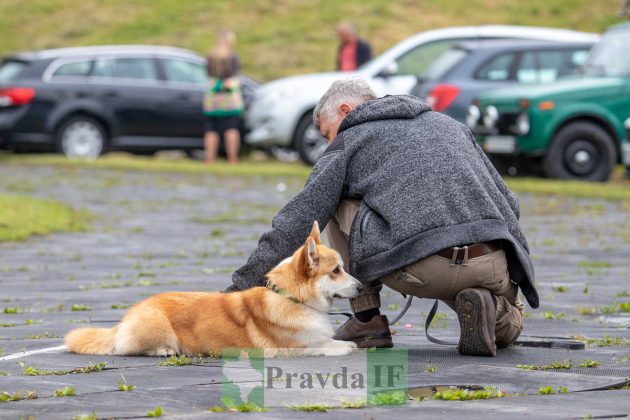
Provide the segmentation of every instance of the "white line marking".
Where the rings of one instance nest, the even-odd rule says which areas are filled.
[[[17,353],[10,354],[2,357],[0,357],[0,361],[11,360],[26,357],[31,355],[45,353],[49,353],[59,351],[66,350],[66,345],[60,345],[62,346],[57,346],[28,351]]]

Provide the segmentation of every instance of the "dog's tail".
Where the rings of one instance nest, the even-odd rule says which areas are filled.
[[[65,337],[65,345],[70,352],[85,354],[112,354],[114,349],[114,337],[119,327],[116,326],[112,328],[81,328],[70,331]]]

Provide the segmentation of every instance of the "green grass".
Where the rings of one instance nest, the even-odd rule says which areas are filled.
[[[600,339],[598,338],[588,338],[584,340],[590,345],[592,344],[600,347],[608,347],[625,345],[630,344],[630,340],[621,337],[617,337],[606,335],[605,337]]]
[[[549,385],[545,386],[543,386],[539,387],[539,394],[542,395],[547,395],[555,393],[567,393],[568,391],[567,387],[563,386],[561,386],[556,390],[558,391],[554,391],[553,386]]]
[[[225,407],[218,406],[214,406],[208,409],[208,411],[215,412],[264,412],[268,411],[266,408],[258,406],[255,402],[245,402],[237,405],[232,398],[225,396],[221,398]]]
[[[546,196],[571,197],[578,198],[596,198],[611,201],[630,201],[630,180],[622,178],[622,176],[617,172],[615,176],[609,183],[591,183],[576,181],[571,181],[555,180],[536,178],[529,178],[507,177],[506,182],[509,188],[519,194],[525,193],[530,194]]]
[[[547,365],[517,365],[516,367],[520,369],[527,370],[548,370],[567,369],[571,369],[572,365],[571,361],[566,360],[562,362],[554,362]]]
[[[19,165],[39,165],[52,166],[72,169],[91,168],[125,171],[170,172],[193,174],[211,174],[219,176],[297,177],[306,179],[312,168],[300,163],[284,163],[275,161],[253,162],[245,160],[241,165],[230,165],[221,161],[211,165],[207,165],[199,161],[187,159],[163,159],[159,158],[128,155],[123,153],[116,153],[100,157],[95,161],[71,161],[61,155],[22,155],[0,154],[0,164]]]
[[[22,370],[23,375],[28,376],[45,376],[56,375],[56,376],[72,374],[79,374],[100,372],[105,368],[106,364],[105,362],[101,362],[97,364],[90,363],[85,367],[76,368],[68,370],[63,369],[61,370],[45,370],[41,369],[28,365],[28,366],[23,362],[18,362]]]
[[[484,387],[484,390],[475,390],[456,388],[446,390],[434,393],[433,399],[440,400],[446,400],[453,401],[451,400],[461,401],[474,400],[506,397],[505,393],[501,391],[496,391],[496,387]]]
[[[40,165],[74,169],[90,168],[120,171],[138,171],[195,174],[209,174],[217,176],[293,178],[301,184],[306,180],[312,168],[300,163],[288,163],[273,161],[256,162],[245,160],[239,165],[230,165],[222,161],[210,166],[198,161],[186,159],[167,159],[156,157],[135,156],[122,153],[115,153],[104,156],[93,162],[79,161],[71,161],[60,155],[14,155],[0,152],[0,164],[11,165]],[[506,178],[506,183],[514,192],[545,196],[552,196],[583,198],[595,198],[613,201],[630,202],[630,180],[622,178],[619,170],[609,183],[590,183],[533,178]],[[69,230],[79,230],[85,228],[85,215],[75,212],[72,216]],[[599,270],[607,267],[592,266],[586,261],[587,266],[579,268],[585,270]],[[210,220],[198,219],[199,223],[216,222],[212,217]],[[251,220],[257,222],[263,220],[262,216]],[[2,238],[2,225],[0,225],[0,238]],[[218,230],[214,235],[221,236]],[[0,204],[0,216],[3,210]],[[265,216],[265,223],[269,222]],[[66,207],[66,211],[72,211]]]
[[[133,390],[134,388],[135,390],[135,385],[133,385],[127,384],[127,382],[123,375],[121,375],[121,380],[119,383],[119,391],[128,392]]]
[[[134,43],[163,44],[185,47],[203,53],[209,49],[218,30],[227,26],[236,31],[238,48],[244,72],[262,80],[269,80],[283,76],[333,69],[336,50],[335,25],[342,18],[354,21],[358,26],[360,33],[373,44],[375,53],[381,52],[395,43],[419,31],[446,26],[490,23],[550,26],[599,32],[619,20],[617,13],[622,0],[606,0],[595,2],[587,0],[531,0],[527,2],[516,2],[509,0],[428,0],[420,2],[389,2],[381,0],[316,1],[286,0],[279,3],[272,0],[192,0],[179,2],[170,0],[112,0],[105,2],[94,0],[73,1],[69,0],[31,0],[27,2],[0,1],[0,53],[46,48],[84,45]]]
[[[56,390],[55,391],[54,396],[58,397],[62,397],[75,396],[75,389],[76,388],[67,386],[60,389]]]
[[[0,393],[0,403],[5,402],[17,401],[29,399],[36,399],[37,395],[34,391],[26,391],[22,394],[18,392],[11,394],[5,391]]]
[[[87,230],[89,215],[83,211],[77,211],[61,203],[55,201],[15,195],[0,194],[0,241],[14,241],[23,240],[34,235],[43,235],[55,232],[74,232]]]
[[[387,392],[377,393],[372,396],[368,402],[372,406],[380,406],[399,405],[404,404],[408,401],[408,396],[406,392],[401,390]]]
[[[303,405],[295,405],[289,406],[290,409],[294,411],[307,412],[326,412],[332,408],[330,405],[324,404],[307,404]]]
[[[159,406],[154,409],[155,410],[150,411],[147,413],[147,417],[162,417],[163,415],[163,410],[161,406]]]
[[[184,355],[179,355],[181,356],[170,356],[166,361],[162,361],[157,364],[160,366],[180,366],[189,365],[193,363],[193,360],[188,357]]]

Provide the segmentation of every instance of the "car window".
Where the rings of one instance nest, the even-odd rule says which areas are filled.
[[[578,67],[583,63],[589,50],[584,49],[582,50],[555,50],[531,52],[526,52],[522,54],[522,58],[516,73],[517,80],[521,83],[548,83],[556,81],[559,78],[573,74]]]
[[[397,75],[419,75],[423,74],[429,65],[438,57],[451,47],[454,44],[462,40],[460,39],[447,39],[424,44],[419,46],[400,57],[397,61]]]
[[[438,57],[434,62],[430,64],[420,76],[420,79],[424,81],[436,80],[441,78],[455,66],[462,61],[465,57],[469,55],[469,51],[459,48],[454,47],[447,50]]]
[[[158,78],[153,59],[149,58],[103,58],[96,61],[92,75],[97,77],[114,78],[140,79],[145,80],[157,80]]]
[[[505,53],[494,58],[482,65],[476,73],[475,78],[477,79],[491,81],[504,81],[510,79],[510,73],[515,57],[515,53]]]
[[[205,83],[207,79],[205,67],[201,64],[179,59],[162,59],[161,61],[167,81],[193,83]]]
[[[0,63],[0,82],[7,82],[16,78],[19,74],[27,65],[27,63],[23,61],[12,60],[8,60]]]
[[[84,61],[80,61],[68,63],[62,65],[58,67],[52,75],[52,77],[65,76],[85,76],[89,73],[91,66],[91,61],[88,60]]]
[[[630,60],[627,59],[630,55],[630,30],[625,29],[623,30],[613,30],[604,35],[599,44],[595,46],[586,66],[585,71],[587,74],[612,76],[630,76]]]

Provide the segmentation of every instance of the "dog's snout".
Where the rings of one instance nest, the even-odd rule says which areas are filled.
[[[358,283],[357,287],[356,288],[357,292],[360,292],[364,290],[364,285],[362,283]]]

